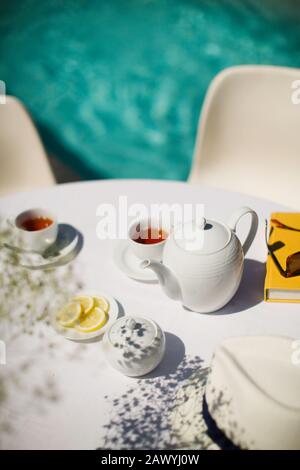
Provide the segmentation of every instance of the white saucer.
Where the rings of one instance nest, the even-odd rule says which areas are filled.
[[[31,270],[40,270],[52,268],[67,264],[76,258],[82,247],[82,235],[73,226],[66,224],[59,224],[58,229],[58,234],[56,242],[45,251],[42,253],[27,249],[19,245],[16,241],[16,237],[12,234],[3,241],[1,247],[2,248],[15,253],[18,255],[18,265]]]
[[[65,337],[66,339],[76,341],[85,341],[93,339],[102,336],[111,325],[117,320],[119,312],[119,308],[117,303],[115,299],[111,296],[101,292],[88,290],[83,291],[75,294],[77,296],[84,295],[97,296],[101,296],[106,298],[110,306],[108,314],[108,321],[103,327],[98,330],[88,333],[83,333],[78,331],[73,328],[67,328],[60,325],[57,320],[57,314],[64,305],[55,301],[51,307],[51,324],[57,333]]]
[[[119,241],[114,253],[114,260],[119,269],[124,272],[127,276],[131,278],[139,281],[150,282],[158,282],[157,278],[155,274],[152,270],[148,269],[143,269],[140,267],[141,261],[132,251],[129,246],[128,239]]]
[[[49,248],[43,252],[37,251],[33,249],[26,248],[19,242],[16,234],[12,232],[4,239],[2,243],[2,247],[15,252],[20,255],[24,254],[25,255],[30,254],[34,255],[38,255],[45,259],[57,260],[67,254],[72,250],[73,250],[77,243],[78,242],[79,234],[75,228],[69,225],[65,224],[59,224],[58,229],[58,233],[57,238],[53,245],[49,246]]]

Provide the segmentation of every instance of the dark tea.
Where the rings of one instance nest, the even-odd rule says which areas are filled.
[[[46,217],[38,216],[40,217],[36,217],[25,220],[20,224],[20,226],[23,230],[30,231],[36,231],[44,229],[50,226],[53,222],[50,218]]]
[[[137,238],[134,238],[134,241],[138,243],[147,245],[150,244],[154,244],[159,243],[163,241],[167,238],[167,233],[161,229],[156,229],[150,227],[146,229],[141,231],[141,232]]]

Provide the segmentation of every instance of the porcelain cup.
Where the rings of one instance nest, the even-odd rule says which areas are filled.
[[[17,246],[25,250],[42,253],[52,245],[55,243],[58,231],[58,225],[56,217],[54,214],[47,210],[38,208],[27,210],[21,213],[11,220],[8,221],[13,228]],[[24,221],[39,217],[48,218],[53,221],[49,226],[41,229],[32,231],[27,230],[23,227]]]
[[[164,225],[160,220],[151,218],[138,219],[134,221],[130,226],[128,232],[128,236],[130,247],[133,253],[141,260],[148,258],[153,259],[157,261],[161,261],[165,244],[168,237],[170,233],[170,228]],[[156,230],[161,230],[166,233],[167,237],[162,241],[150,244],[145,244],[137,242],[136,240],[142,232],[150,228]]]

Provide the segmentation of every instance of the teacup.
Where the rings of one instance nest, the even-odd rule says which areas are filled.
[[[38,209],[33,209],[27,210],[21,213],[14,219],[9,221],[14,230],[14,234],[16,235],[16,242],[19,248],[30,251],[42,253],[55,243],[58,232],[58,226],[56,217],[51,212],[47,210],[36,208]]]
[[[149,218],[141,219],[134,221],[129,228],[128,235],[131,250],[139,259],[143,260],[147,258],[153,259],[157,261],[161,261],[164,247],[166,241],[169,236],[170,228],[165,226],[157,219],[153,219]]]

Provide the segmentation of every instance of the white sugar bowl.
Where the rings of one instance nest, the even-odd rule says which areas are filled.
[[[113,323],[104,336],[103,346],[107,360],[113,367],[125,375],[133,377],[143,376],[156,368],[163,358],[165,351],[165,335],[161,328],[152,320],[140,317],[125,316]]]

